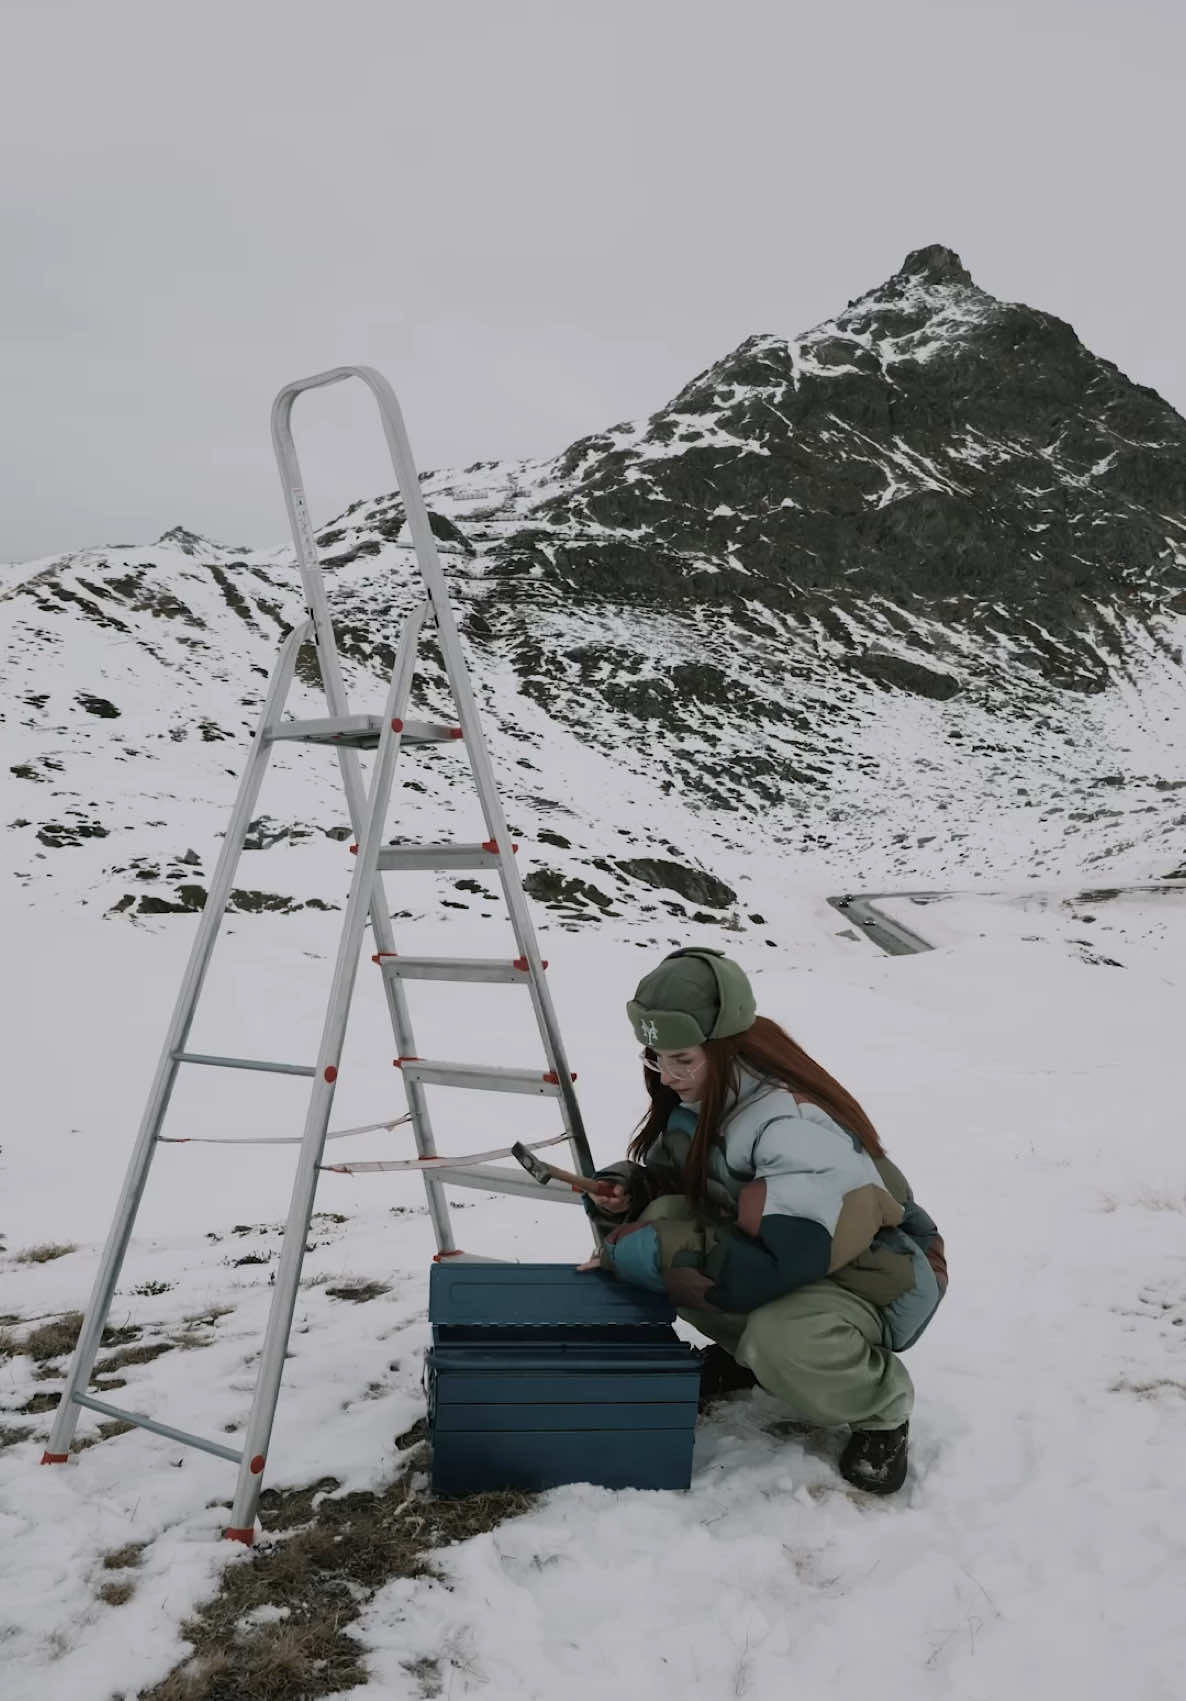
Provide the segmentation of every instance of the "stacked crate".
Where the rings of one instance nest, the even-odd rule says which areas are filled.
[[[689,1486],[701,1355],[674,1334],[674,1310],[664,1298],[626,1285],[600,1271],[577,1272],[571,1265],[442,1262],[431,1271],[429,1311],[433,1340],[426,1357],[433,1492],[448,1495],[509,1488],[539,1490],[579,1481],[610,1487],[685,1489]]]

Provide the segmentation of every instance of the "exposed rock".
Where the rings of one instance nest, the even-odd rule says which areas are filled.
[[[643,858],[639,859],[617,859],[617,867],[630,878],[659,889],[671,890],[693,903],[710,905],[718,909],[727,908],[736,902],[737,893],[722,881],[702,870],[690,868],[668,860]]]
[[[911,252],[906,258],[896,276],[917,278],[930,283],[955,283],[973,287],[972,278],[955,252],[941,245],[933,245]]]
[[[914,660],[886,652],[870,652],[864,655],[851,658],[848,663],[850,667],[888,687],[904,690],[917,695],[941,701],[947,700],[959,694],[962,689],[961,682],[951,674],[929,668]]]
[[[531,871],[523,881],[524,890],[530,898],[549,907],[577,913],[587,912],[590,905],[607,916],[614,914],[611,898],[590,883],[575,877],[565,876],[551,869],[540,868]]]
[[[120,718],[121,711],[107,699],[93,694],[85,693],[78,693],[75,700],[88,713],[97,717],[108,719]]]
[[[75,817],[67,823],[50,822],[43,825],[35,836],[43,844],[52,848],[79,845],[89,839],[109,837],[109,830],[98,821]]]
[[[265,815],[253,819],[250,823],[243,841],[244,851],[255,851],[262,850],[290,838],[292,829],[287,825]]]

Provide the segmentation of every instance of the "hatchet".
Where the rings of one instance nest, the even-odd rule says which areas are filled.
[[[596,1197],[609,1190],[613,1184],[603,1179],[594,1179],[569,1172],[542,1161],[525,1144],[517,1143],[511,1147],[511,1154],[524,1169],[542,1186],[554,1180],[562,1182],[577,1191]]]

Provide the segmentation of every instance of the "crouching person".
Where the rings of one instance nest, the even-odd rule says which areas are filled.
[[[920,1337],[947,1286],[943,1243],[857,1101],[772,1020],[757,1015],[751,986],[739,966],[710,948],[676,950],[643,980],[626,1008],[642,1053],[650,1109],[624,1160],[598,1172],[606,1186],[590,1210],[606,1234],[599,1262],[622,1280],[669,1294],[683,1318],[717,1344],[707,1352],[703,1387],[706,1397],[757,1383],[810,1425],[851,1427],[839,1464],[847,1481],[876,1494],[894,1493],[905,1482],[913,1386],[899,1353]]]

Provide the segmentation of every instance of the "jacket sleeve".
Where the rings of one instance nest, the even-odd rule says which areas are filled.
[[[874,1161],[884,1183],[892,1195],[904,1208],[904,1216],[900,1227],[922,1250],[936,1277],[941,1295],[946,1291],[948,1280],[945,1245],[936,1223],[914,1198],[913,1192],[905,1176],[886,1156]]]
[[[945,1246],[937,1225],[925,1210],[911,1197],[906,1206],[902,1228],[920,1247],[936,1278],[941,1296],[946,1292],[948,1285],[948,1275]]]
[[[836,1128],[829,1118],[826,1126],[807,1114],[772,1118],[760,1131],[753,1150],[754,1180],[743,1187],[738,1203],[738,1231],[724,1239],[713,1286],[704,1293],[704,1301],[723,1310],[744,1313],[826,1276],[831,1265],[833,1231],[843,1203],[844,1184],[836,1165]]]
[[[583,1200],[587,1214],[598,1229],[603,1231],[636,1220],[652,1199],[668,1189],[663,1185],[664,1177],[662,1170],[624,1159],[595,1171],[595,1178],[619,1184],[628,1192],[629,1204],[625,1213],[611,1213],[600,1210],[594,1197],[586,1194]]]

